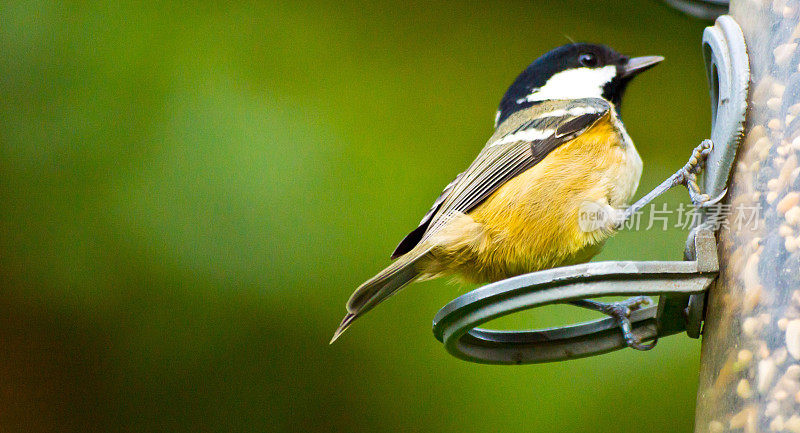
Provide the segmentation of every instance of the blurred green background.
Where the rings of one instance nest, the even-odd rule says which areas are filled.
[[[629,55],[663,54],[667,61],[632,84],[622,114],[646,164],[640,195],[684,163],[691,148],[709,133],[708,99],[700,49],[701,23],[653,1],[386,2],[370,1],[146,3],[3,2],[0,8],[0,260],[0,428],[4,431],[362,431],[686,432],[692,428],[700,343],[684,336],[667,338],[652,352],[621,351],[599,357],[556,364],[510,367],[467,364],[449,356],[431,334],[431,318],[444,303],[469,289],[439,281],[416,284],[362,319],[332,347],[327,344],[353,288],[384,266],[395,244],[414,226],[444,185],[470,162],[490,134],[497,102],[516,75],[538,55],[569,40],[604,42]],[[612,239],[599,259],[680,259],[685,232],[625,232]],[[506,323],[526,327],[548,325],[589,316],[566,306],[522,315]],[[680,190],[661,200],[676,204],[686,198]]]

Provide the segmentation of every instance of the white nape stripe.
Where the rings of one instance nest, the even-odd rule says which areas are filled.
[[[547,129],[543,130],[530,128],[525,130],[505,136],[491,144],[490,147],[508,143],[521,141],[530,142],[541,140],[551,136],[555,133],[555,129]]]
[[[603,87],[615,77],[617,73],[616,66],[610,65],[600,68],[579,68],[566,70],[553,75],[545,84],[517,102],[518,103],[548,100],[569,99],[594,97],[601,98]]]
[[[502,111],[501,110],[497,110],[496,115],[494,120],[494,124],[495,128],[498,126],[498,122],[502,113]]]

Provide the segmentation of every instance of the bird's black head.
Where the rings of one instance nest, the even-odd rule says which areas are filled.
[[[609,47],[602,45],[583,43],[574,43],[553,49],[530,64],[517,78],[504,95],[497,113],[496,127],[515,112],[545,100],[601,97],[613,103],[619,111],[621,99],[627,85],[634,76],[662,61],[663,57],[651,56],[631,58],[618,53]]]

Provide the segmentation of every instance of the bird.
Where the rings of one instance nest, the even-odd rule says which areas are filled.
[[[605,242],[620,226],[613,218],[599,224],[582,224],[581,213],[588,202],[610,215],[627,206],[637,190],[643,167],[642,160],[622,122],[620,109],[626,89],[633,78],[664,60],[661,56],[628,57],[605,45],[589,43],[572,43],[551,50],[535,60],[518,75],[501,99],[494,121],[494,132],[473,162],[445,187],[415,229],[403,238],[391,255],[393,263],[356,288],[346,305],[347,313],[331,339],[332,344],[357,319],[410,283],[448,276],[466,283],[486,283],[545,269],[587,262],[600,252]],[[700,161],[709,153],[711,145],[696,149],[691,162],[670,179],[675,183],[693,182]],[[587,301],[582,306],[623,317],[643,302],[640,298],[626,304],[611,305]],[[624,335],[630,347],[645,349],[632,335]],[[699,202],[709,198],[692,196]]]

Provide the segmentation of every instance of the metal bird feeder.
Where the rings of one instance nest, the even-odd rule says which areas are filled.
[[[757,227],[743,229],[729,223],[719,233],[720,273],[714,288],[709,294],[703,336],[695,428],[695,432],[800,432],[800,268],[800,162],[800,49],[800,0],[733,0],[731,4],[731,13],[743,30],[749,53],[751,90],[748,96],[748,111],[743,140],[732,174],[728,196],[730,205],[757,208],[760,214]]]
[[[702,223],[689,233],[684,262],[601,262],[541,271],[487,285],[453,300],[436,314],[433,327],[434,334],[452,355],[472,362],[510,364],[557,361],[603,353],[626,346],[614,320],[606,319],[557,328],[526,331],[501,331],[476,328],[489,320],[543,305],[606,295],[659,295],[659,305],[634,311],[630,316],[634,336],[644,340],[685,332],[692,337],[703,336],[695,432],[800,432],[800,0],[732,0],[729,15],[722,15],[727,2],[711,0],[663,0],[680,10],[700,18],[718,17],[716,23],[703,32],[703,49],[711,97],[713,150],[708,159],[704,179],[704,190],[713,197],[727,186],[726,206],[758,209],[755,226],[734,225],[733,215],[704,213],[704,222],[713,217],[722,222],[714,233]]]

